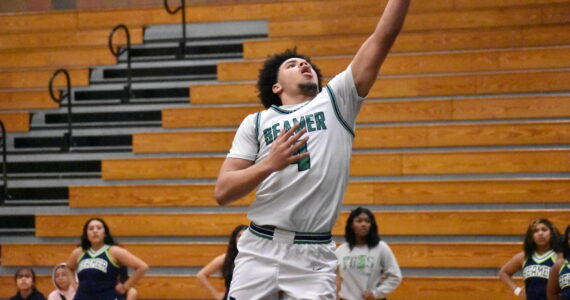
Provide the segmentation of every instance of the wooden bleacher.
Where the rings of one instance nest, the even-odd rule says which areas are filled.
[[[30,125],[30,117],[31,119],[30,113],[26,112],[15,112],[11,113],[0,113],[0,119],[3,123],[7,132],[25,132],[29,131]]]
[[[422,51],[470,50],[492,48],[530,47],[562,45],[567,45],[570,41],[569,25],[554,25],[531,26],[506,28],[475,29],[455,30],[441,30],[422,32],[404,32],[398,38],[392,49],[392,53]],[[346,55],[353,55],[364,41],[368,35],[340,35],[336,36],[314,37],[297,37],[285,39],[254,40],[246,41],[244,45],[244,59],[262,59],[274,53],[289,48],[296,48],[298,52],[311,56]]]
[[[68,31],[52,32],[48,33],[44,32],[37,32],[4,34],[0,35],[0,50],[7,49],[23,49],[49,48],[66,47],[64,48],[83,46],[101,46],[107,44],[110,31],[109,27],[104,29],[94,30]],[[132,44],[138,44],[142,43],[142,28],[129,28],[131,41]],[[126,38],[123,31],[119,31],[114,39],[117,44],[126,44]]]
[[[438,147],[476,146],[519,145],[541,145],[570,143],[570,126],[569,122],[549,123],[528,123],[491,124],[465,124],[418,126],[420,125],[381,127],[363,126],[356,128],[353,149]],[[225,153],[231,146],[236,130],[214,131],[206,131],[139,133],[133,134],[133,153],[170,153],[193,152],[220,152]]]
[[[0,68],[20,68],[49,67],[57,66],[64,67],[85,67],[93,65],[111,64],[115,63],[116,59],[109,51],[108,46],[86,46],[65,48],[31,49],[27,49],[23,50],[19,49],[7,50],[0,51]],[[72,57],[75,59],[68,59]]]
[[[549,68],[562,68],[570,66],[570,62],[563,58],[570,56],[570,48],[539,48],[508,50],[488,50],[469,52],[414,54],[401,54],[389,56],[383,64],[380,76],[386,75],[409,74],[468,72],[497,71],[523,70]],[[262,66],[263,60],[246,60],[248,61],[226,62],[218,63],[218,80],[223,81],[257,80],[258,71]],[[345,70],[353,58],[349,56],[340,57],[331,57],[315,58],[312,62],[318,66],[324,77],[331,77]]]
[[[513,72],[486,74],[476,73],[465,75],[450,75],[403,77],[384,77],[377,79],[375,84],[370,91],[367,97],[372,98],[417,97],[490,94],[513,93],[554,92],[563,92],[570,89],[570,83],[565,79],[570,75],[570,71],[549,70],[547,71],[533,71],[518,73]],[[191,104],[215,104],[258,103],[257,92],[254,83],[231,83],[226,84],[213,84],[195,85],[190,88]]]
[[[514,203],[565,203],[570,195],[570,182],[566,180],[552,180],[538,179],[534,180],[512,179],[502,180],[408,181],[395,182],[378,180],[373,182],[348,182],[344,204],[349,205],[422,204]],[[69,191],[70,207],[78,208],[97,207],[128,207],[211,206],[215,205],[213,184],[157,184],[155,185],[118,185],[96,186],[70,186]],[[231,205],[242,206],[251,204],[253,200],[253,192]]]
[[[404,152],[364,154],[356,153],[352,156],[350,176],[414,175],[457,174],[526,173],[555,172],[570,172],[570,166],[567,158],[570,153],[568,150],[557,150],[526,149],[522,150],[468,151],[454,151],[413,153]],[[139,158],[133,159],[106,159],[102,161],[102,178],[106,180],[163,179],[215,178],[225,157],[201,156],[199,157]]]
[[[500,27],[531,25],[560,24],[569,22],[568,18],[564,17],[564,12],[570,12],[570,7],[568,3],[552,4],[540,6],[536,4],[531,6],[493,7],[487,7],[477,10],[450,10],[410,14],[402,31],[420,31],[440,29],[454,29]],[[323,18],[303,20],[274,20],[269,23],[269,37],[273,38],[303,36],[313,36],[370,33],[375,27],[378,20],[376,12],[372,12],[367,16],[347,16],[330,19]]]
[[[453,99],[442,98],[419,101],[409,100],[383,101],[379,102],[369,101],[364,103],[356,121],[360,123],[379,122],[420,121],[440,121],[463,120],[534,118],[547,118],[562,117],[570,115],[570,97],[565,95],[538,95],[534,96],[512,97],[496,97]],[[263,109],[262,104],[252,105],[242,105],[236,104],[229,106],[198,106],[176,109],[163,109],[162,114],[162,123],[164,128],[189,128],[235,126],[239,126],[244,117]],[[221,108],[224,113],[224,118],[219,117]]]
[[[14,89],[47,88],[50,79],[57,69],[53,68],[43,69],[35,69],[20,69],[0,71],[0,89]],[[67,68],[73,86],[86,86],[89,82],[89,70],[86,68]],[[64,82],[57,77],[54,81],[54,87],[64,87]]]
[[[531,221],[538,218],[548,218],[560,229],[570,222],[570,210],[558,209],[526,210],[500,210],[431,211],[374,211],[381,234],[388,235],[521,235],[521,228],[526,228]],[[227,236],[237,224],[248,224],[246,213],[156,213],[150,214],[138,213],[136,214],[97,214],[108,223],[115,237],[130,236],[136,237],[145,236]],[[36,237],[79,237],[84,222],[95,215],[55,215],[35,215]],[[342,212],[339,217],[332,231],[333,235],[343,235],[346,220],[348,216],[348,212]]]
[[[356,16],[379,15],[387,1],[360,0],[362,1],[317,1],[274,3],[248,3],[236,6],[229,4],[193,6],[187,7],[188,22],[204,22],[259,19],[279,20],[330,17],[338,18],[340,13],[347,11]],[[115,26],[118,20],[122,20],[127,26],[143,26],[151,24],[170,24],[177,23],[177,19],[172,17],[162,8],[146,8],[142,9],[121,9],[98,11],[77,11],[5,15],[0,22],[0,33],[28,32],[33,31],[63,31],[108,28]],[[533,13],[516,18],[520,22],[528,22],[533,20],[540,23],[540,19],[537,15],[548,19],[542,22],[547,24],[564,21],[568,0],[559,0],[537,1],[532,0],[499,2],[455,1],[448,0],[444,1],[422,1],[414,2],[410,9],[412,13],[425,13],[443,11],[455,11],[479,9],[479,17],[474,19],[487,21],[477,26],[489,26],[489,19],[498,22],[508,22],[504,16],[505,12],[497,9],[502,8],[518,9],[517,14],[525,13],[524,6],[536,6],[540,4],[550,4],[550,6],[537,9],[533,7]],[[416,24],[415,20],[416,16],[412,15],[410,24]],[[442,24],[441,16],[432,16]],[[426,21],[418,17],[420,23]],[[301,9],[303,14],[298,14]],[[356,32],[346,32],[352,34]]]
[[[457,299],[474,300],[485,299],[492,294],[494,300],[513,300],[512,291],[508,290],[497,277],[456,277],[407,277],[390,298],[397,300],[405,300],[412,299],[418,295],[427,300],[448,299]],[[137,286],[140,295],[147,299],[165,298],[170,299],[209,299],[210,295],[203,289],[195,276],[167,276],[151,275],[144,277]],[[0,297],[9,297],[13,295],[13,276],[0,276]],[[38,289],[48,291],[54,288],[49,276],[38,276]],[[222,280],[214,278],[213,282],[220,291],[223,286]],[[447,288],[453,285],[453,289]],[[521,283],[519,278],[517,282]]]
[[[390,247],[398,256],[399,267],[410,268],[443,268],[447,267],[460,268],[498,268],[515,253],[522,250],[522,244],[518,243],[390,243]],[[136,244],[122,244],[126,249],[143,260],[150,265],[156,267],[202,267],[221,253],[226,251],[227,245],[222,243],[201,244],[197,243],[178,243],[174,244],[156,243],[145,244],[138,243]],[[7,244],[2,247],[3,266],[41,266],[50,267],[67,260],[71,251],[78,245],[68,244]]]
[[[143,9],[121,9],[98,11],[79,11],[44,13],[26,14],[17,14],[4,16],[0,22],[0,33],[28,32],[33,31],[65,31],[72,30],[76,31],[90,29],[111,28],[117,25],[117,20],[121,20],[126,26],[144,26],[152,24],[176,24],[179,20],[171,16],[162,8],[145,8]],[[237,6],[233,5],[216,5],[190,6],[186,8],[187,22],[205,22],[260,19],[298,18],[301,8],[305,17],[336,16],[341,12],[348,10],[356,14],[380,13],[383,6],[375,1],[366,0],[357,2],[337,1],[312,1],[305,3],[296,2],[278,3],[249,3]],[[433,10],[451,8],[449,4],[439,5],[427,4],[429,5],[416,5],[418,10]]]
[[[441,238],[491,236],[522,236],[530,220],[547,216],[561,229],[570,223],[570,207],[566,207],[570,193],[568,178],[556,175],[570,173],[569,129],[570,104],[569,85],[570,0],[449,0],[425,1],[414,1],[409,18],[369,97],[375,100],[364,102],[359,116],[354,149],[371,151],[352,155],[351,175],[370,179],[349,182],[344,205],[374,206],[381,235],[403,237],[425,236]],[[158,238],[156,243],[128,242],[124,246],[156,268],[200,267],[225,250],[225,243],[161,242],[160,237],[180,237],[224,239],[237,223],[249,223],[242,209],[253,201],[253,193],[231,205],[237,213],[215,213],[212,180],[216,177],[236,128],[246,115],[261,110],[254,84],[263,57],[294,46],[321,67],[326,80],[343,70],[375,24],[387,0],[314,0],[306,1],[188,6],[188,22],[268,19],[269,38],[245,41],[243,61],[218,63],[218,83],[190,86],[190,101],[185,108],[162,109],[162,127],[189,130],[133,133],[133,154],[146,154],[134,159],[103,159],[101,177],[106,184],[97,186],[69,186],[70,214],[39,214],[35,216],[35,236],[46,242],[53,238],[79,237],[84,220],[92,216],[104,217],[120,241],[122,237]],[[108,32],[120,20],[130,27],[134,45],[142,42],[142,28],[151,24],[176,24],[179,18],[167,14],[163,8],[4,15],[0,17],[0,90],[0,110],[52,109],[59,107],[47,94],[47,83],[54,70],[63,66],[71,68],[74,87],[89,84],[89,66],[116,63],[106,46]],[[402,268],[471,269],[498,268],[522,248],[520,242],[409,242],[389,242]],[[389,299],[514,299],[511,291],[494,276],[408,276]],[[74,243],[3,244],[0,248],[3,267],[31,266],[47,268],[67,259]],[[206,299],[210,297],[193,275],[148,275],[137,286],[142,299]],[[0,114],[10,131],[29,131],[30,112]],[[0,275],[0,299],[12,296],[15,291],[12,276]],[[118,207],[136,212],[83,214],[76,211]],[[342,237],[348,212],[344,208],[332,233]],[[50,276],[40,275],[37,284],[44,293],[53,289]],[[187,207],[186,212],[150,212],[150,208],[165,208]],[[125,183],[125,180],[161,180],[157,183]],[[544,205],[539,209],[516,209],[517,205]],[[206,178],[209,183],[197,185],[190,180]],[[410,205],[411,209],[397,210],[388,206]],[[168,179],[190,179],[188,185]],[[428,205],[440,205],[447,208],[430,209]],[[221,290],[222,279],[213,280]],[[179,152],[197,152],[188,157]],[[407,124],[428,121],[435,124]]]
[[[46,89],[40,91],[36,90],[28,91],[30,90],[24,91],[13,92],[7,91],[0,91],[0,110],[33,109],[50,109],[59,107],[59,104],[53,101],[50,97],[46,86]]]

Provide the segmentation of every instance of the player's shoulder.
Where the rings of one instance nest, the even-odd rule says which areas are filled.
[[[240,130],[247,130],[245,131],[253,130],[258,127],[258,126],[260,119],[260,112],[257,112],[246,115],[241,122],[240,126]]]
[[[354,82],[351,65],[350,64],[347,68],[337,74],[328,82],[327,86],[330,86],[341,85],[347,82],[352,83]]]

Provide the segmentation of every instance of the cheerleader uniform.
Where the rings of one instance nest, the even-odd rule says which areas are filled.
[[[523,276],[525,284],[525,289],[527,297],[527,300],[547,300],[547,296],[546,289],[550,271],[556,259],[556,254],[554,250],[551,250],[542,255],[538,255],[536,252],[529,258],[527,258],[523,264]]]
[[[124,300],[124,297],[117,292],[115,288],[118,283],[118,278],[120,266],[112,259],[109,253],[110,245],[105,245],[97,251],[90,249],[82,254],[78,260],[77,274],[79,285],[74,300]]]
[[[565,260],[564,264],[562,265],[560,270],[559,273],[559,286],[561,291],[560,294],[560,299],[563,300],[570,300],[570,266],[568,260]]]

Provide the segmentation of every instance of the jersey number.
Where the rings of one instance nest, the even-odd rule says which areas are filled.
[[[308,170],[311,166],[310,161],[310,156],[306,156],[308,157],[303,158],[294,163],[298,165],[298,170],[299,172]],[[306,144],[302,147],[295,153],[293,154],[298,155],[304,153],[305,153],[308,151],[308,147],[306,143],[304,143]]]

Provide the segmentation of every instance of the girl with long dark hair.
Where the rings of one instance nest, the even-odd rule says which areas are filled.
[[[337,299],[353,300],[385,298],[390,293],[400,284],[402,277],[399,266],[389,246],[381,240],[375,218],[371,211],[362,207],[358,207],[349,214],[345,229],[345,236],[346,242],[336,249],[336,253],[339,264],[337,271]]]
[[[548,219],[537,219],[528,226],[525,237],[522,251],[516,254],[513,258],[503,265],[499,272],[500,279],[512,290],[515,295],[521,299],[534,300],[547,300],[546,289],[549,275],[551,268],[557,259],[560,248],[560,233]],[[522,269],[525,286],[520,288],[513,280],[512,275]]]
[[[241,235],[248,227],[245,225],[237,225],[231,233],[226,253],[220,255],[215,258],[203,268],[200,271],[197,275],[197,277],[201,283],[212,295],[217,300],[226,299],[229,288],[233,275],[234,261],[238,253],[237,243]],[[211,283],[209,279],[212,274],[217,272],[221,272],[224,279],[226,291],[225,292],[219,292]]]
[[[125,292],[130,288],[141,278],[148,269],[148,265],[143,261],[125,249],[117,245],[113,238],[109,228],[105,222],[99,218],[91,218],[84,225],[81,240],[81,247],[76,248],[71,254],[67,262],[68,268],[72,271],[76,271],[79,282],[77,291],[74,298],[76,300],[123,300]],[[119,282],[119,272],[121,265],[135,269],[133,274],[125,283]]]

